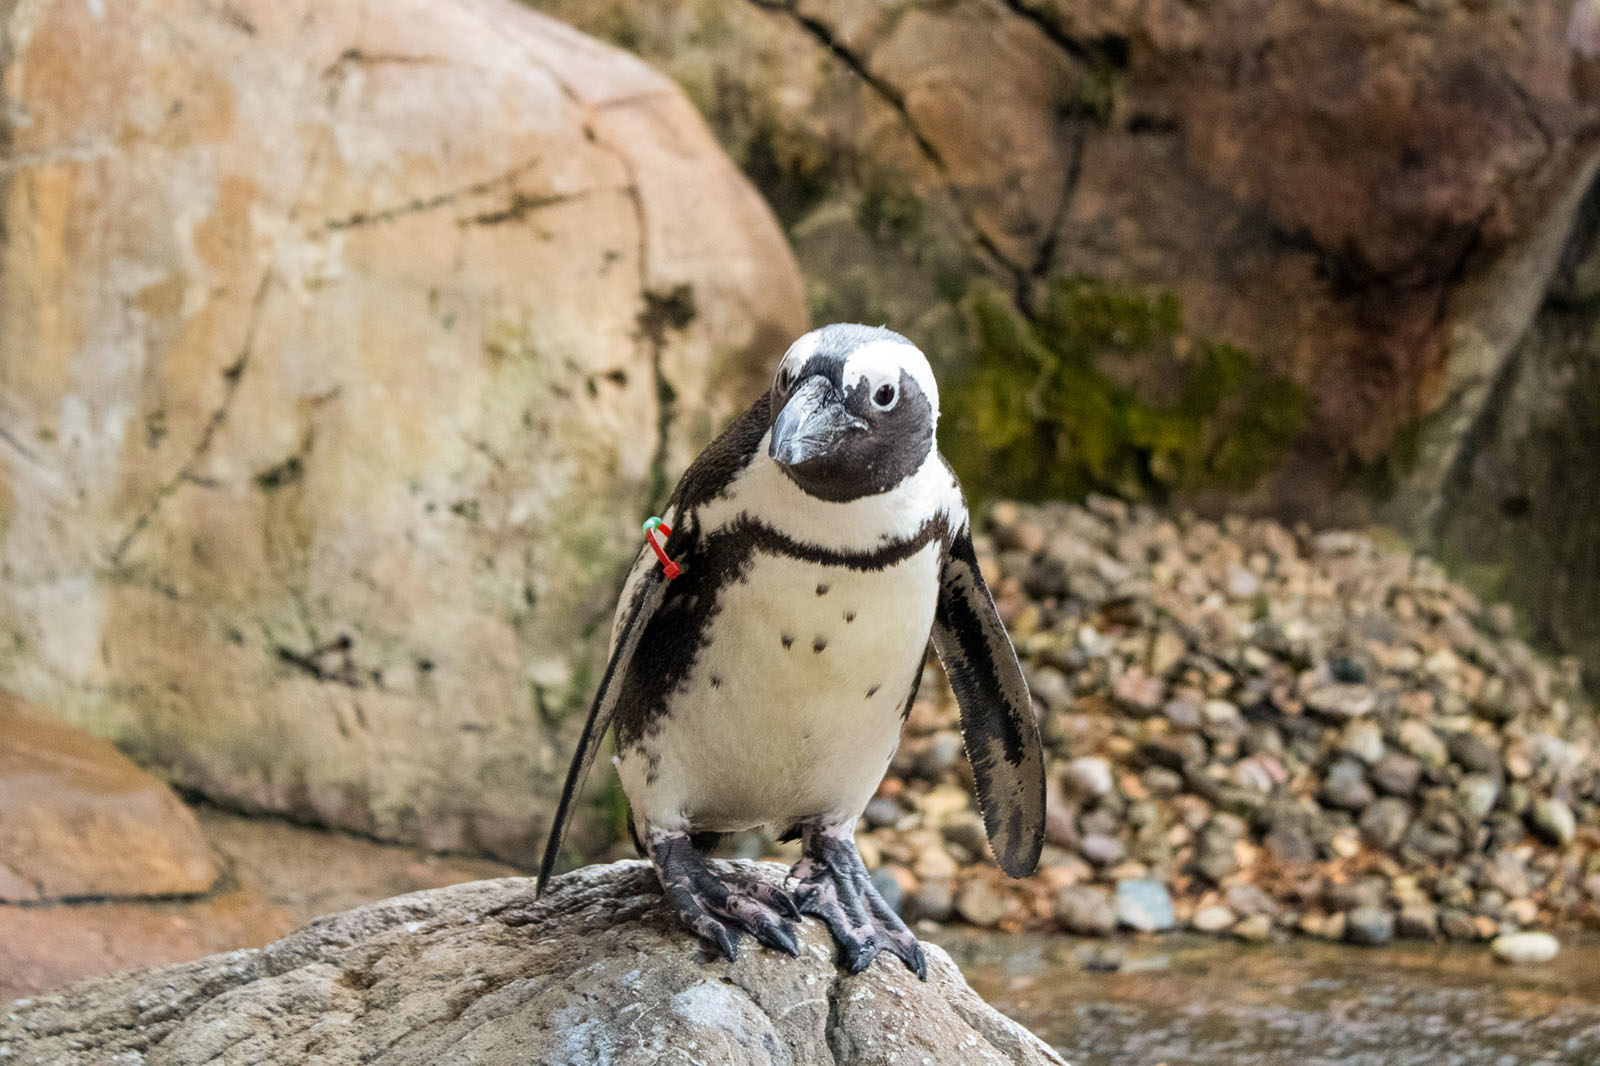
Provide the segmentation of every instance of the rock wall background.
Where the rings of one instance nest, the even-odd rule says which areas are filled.
[[[1323,523],[1384,519],[1527,613],[1533,635],[1600,665],[1600,495],[1588,490],[1597,433],[1592,337],[1599,70],[1565,43],[1569,4],[1148,3],[986,0],[883,4],[782,0],[554,0],[340,5],[0,2],[0,684],[99,734],[181,786],[238,806],[436,847],[527,858],[542,834],[637,524],[705,439],[761,386],[778,351],[812,319],[886,321],[921,341],[950,387],[945,438],[968,473],[1010,461],[1039,428],[1014,400],[1043,381],[1069,400],[1054,492],[1096,489]]]
[[[178,784],[236,805],[444,848],[528,856],[544,830],[622,570],[636,549],[639,520],[716,427],[759,390],[775,357],[806,322],[795,264],[766,206],[726,159],[682,93],[640,62],[538,14],[500,0],[338,4],[146,0],[130,4],[0,3],[0,680],[2,684],[114,742]]]
[[[1098,406],[1165,403],[1211,341],[1248,352],[1258,371],[1298,383],[1309,401],[1288,444],[1241,438],[1270,473],[1246,491],[1215,478],[1163,476],[1160,449],[1110,433],[1104,445],[1132,450],[1145,480],[1088,479],[1099,490],[1170,495],[1208,507],[1309,519],[1318,525],[1382,519],[1429,547],[1454,542],[1445,510],[1468,515],[1478,508],[1458,492],[1494,425],[1504,427],[1502,448],[1542,455],[1544,443],[1520,436],[1540,409],[1587,402],[1573,392],[1568,351],[1551,353],[1561,400],[1512,388],[1535,314],[1545,300],[1596,167],[1596,68],[1567,46],[1567,0],[1514,4],[1076,2],[1072,0],[955,0],[943,3],[845,4],[809,0],[529,0],[537,7],[649,58],[684,84],[726,147],[776,206],[805,272],[813,315],[894,322],[927,344],[948,379],[994,358],[965,320],[976,295],[993,304],[994,286],[1019,320],[1039,319],[1053,278],[1074,277],[1177,299],[1189,341],[1101,351]],[[1582,578],[1537,578],[1516,545],[1525,536],[1564,544],[1596,521],[1591,496],[1556,510],[1533,508],[1511,534],[1465,552],[1508,575],[1493,592],[1514,599],[1546,634],[1566,636],[1597,600]],[[955,406],[947,433],[969,471],[992,438],[979,426],[963,434]]]

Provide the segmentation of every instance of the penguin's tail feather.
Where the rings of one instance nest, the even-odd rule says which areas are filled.
[[[584,783],[600,747],[600,743],[613,721],[624,678],[648,622],[663,598],[668,581],[659,568],[651,568],[634,598],[629,616],[616,641],[575,750],[549,830],[536,882],[535,896],[542,895],[553,873],[566,832],[571,805]]]

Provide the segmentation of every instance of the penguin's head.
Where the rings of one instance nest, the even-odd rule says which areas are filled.
[[[916,472],[933,453],[938,410],[937,387],[925,355],[907,339],[889,329],[837,323],[806,333],[791,346],[777,368],[771,391],[770,457],[803,491],[826,500],[840,502],[885,492]]]

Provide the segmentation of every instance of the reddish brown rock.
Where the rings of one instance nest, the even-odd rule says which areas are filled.
[[[13,695],[0,690],[0,903],[35,902],[66,899],[171,896],[206,892],[218,878],[218,871],[192,814],[163,783],[138,768],[109,744],[78,729],[54,723]]]
[[[1375,462],[1422,417],[1436,413],[1401,515],[1420,512],[1459,448],[1463,418],[1477,411],[1553,272],[1578,194],[1592,178],[1598,119],[1591,67],[1565,41],[1570,0],[1501,4],[1272,0],[1200,5],[1181,0],[962,0],[934,5],[840,4],[817,0],[614,2],[540,0],[538,5],[597,32],[612,34],[666,67],[697,95],[723,140],[775,197],[820,304],[831,314],[881,314],[942,354],[960,354],[964,342],[948,301],[951,275],[988,274],[1027,301],[1045,275],[1078,273],[1146,284],[1177,293],[1194,328],[1250,350],[1309,390],[1315,406],[1304,440],[1264,497],[1281,510],[1321,510],[1351,462]]]
[[[212,953],[260,946],[314,917],[403,893],[517,873],[514,869],[491,861],[443,856],[271,820],[255,819],[202,807],[195,818],[228,872],[223,892],[195,899],[149,899],[38,906],[0,906],[0,1000],[37,993],[69,982],[126,969],[193,960]]]
[[[294,913],[269,901],[256,889],[241,888],[199,900],[173,901],[119,901],[87,904],[19,907],[0,905],[0,1001],[31,995],[79,980],[135,968],[190,961],[218,952],[261,946],[297,925]]]

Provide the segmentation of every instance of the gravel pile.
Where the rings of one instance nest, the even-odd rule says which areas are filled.
[[[1040,873],[1025,882],[1008,881],[991,865],[962,755],[954,703],[933,669],[889,775],[867,811],[861,847],[878,884],[911,918],[962,919],[981,926],[1056,927],[1085,934],[1182,927],[1260,940],[1287,931],[1369,944],[1400,937],[1480,939],[1517,929],[1596,921],[1600,905],[1600,742],[1574,663],[1552,664],[1518,640],[1509,608],[1483,605],[1428,560],[1350,532],[1311,533],[1264,521],[1204,521],[1093,499],[1087,505],[995,506],[984,564],[1030,680],[1048,750],[1049,824]]]

